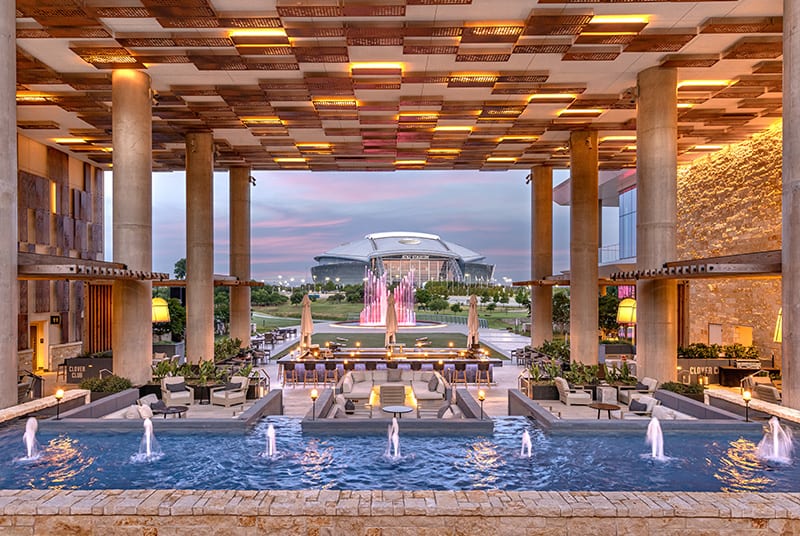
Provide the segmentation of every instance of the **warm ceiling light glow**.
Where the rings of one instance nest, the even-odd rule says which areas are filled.
[[[518,159],[511,157],[490,157],[486,159],[486,162],[505,163],[514,162]]]
[[[299,142],[295,145],[301,149],[328,149],[331,147],[331,143],[325,142]]]
[[[358,102],[355,98],[347,97],[322,97],[312,99],[312,102],[315,107],[347,107],[354,108],[358,106]]]
[[[678,109],[689,109],[693,107],[695,105],[691,103],[678,103],[677,106]]]
[[[262,28],[260,29],[236,29],[229,32],[228,36],[232,38],[235,37],[286,37],[287,35],[284,28]]]
[[[448,148],[430,148],[432,149],[428,149],[428,153],[433,154],[457,154],[461,152],[461,150],[460,149]]]
[[[636,135],[613,135],[611,136],[605,136],[599,139],[600,144],[604,142],[627,141],[636,141]]]
[[[732,84],[732,80],[685,80],[678,83],[677,87],[678,89],[685,88],[710,87],[726,87]]]
[[[719,150],[723,148],[723,145],[709,144],[704,144],[706,145],[700,144],[702,145],[695,145],[692,149],[692,150],[699,151],[715,151]]]
[[[474,128],[470,126],[436,126],[433,131],[450,132],[471,132]]]
[[[648,16],[644,15],[596,15],[590,20],[590,24],[647,24],[649,21]]]
[[[21,91],[16,93],[16,101],[22,103],[46,102],[48,96],[37,92]]]
[[[637,35],[640,33],[634,31],[626,32],[583,32],[579,35],[584,36],[618,36],[633,35]]]
[[[538,140],[539,137],[534,135],[510,135],[508,136],[502,136],[499,140],[499,142],[516,142],[520,143],[525,142],[532,142]]]
[[[535,100],[564,100],[568,99],[573,100],[577,98],[577,94],[567,93],[539,93],[529,96],[529,102]]]
[[[427,161],[423,159],[419,159],[415,160],[410,159],[408,160],[397,160],[393,163],[396,165],[422,165],[426,164]]]
[[[241,117],[242,122],[252,125],[271,125],[278,126],[282,124],[280,118],[276,117],[271,117],[252,116],[248,117]]]
[[[80,144],[87,143],[87,140],[83,138],[71,137],[66,137],[64,138],[57,138],[51,139],[54,143],[66,145],[73,144]]]
[[[394,74],[398,75],[402,74],[404,64],[395,62],[355,62],[350,64],[351,75],[390,75]]]
[[[564,109],[558,112],[558,116],[565,115],[599,115],[604,113],[605,109],[595,108],[573,108],[571,109]]]
[[[306,158],[300,157],[277,157],[273,159],[276,163],[304,163],[306,162]]]

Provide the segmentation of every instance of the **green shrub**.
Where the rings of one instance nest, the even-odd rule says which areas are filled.
[[[552,341],[544,341],[541,346],[535,348],[535,350],[552,358],[560,360],[564,362],[570,362],[570,350],[569,343],[563,340],[554,340]]]
[[[231,339],[227,337],[221,337],[214,342],[214,361],[219,362],[239,354],[242,341],[239,338]]]
[[[80,388],[89,390],[93,392],[114,393],[123,391],[132,388],[132,383],[129,379],[114,375],[103,378],[90,378],[83,380],[80,384]]]
[[[677,393],[683,395],[694,395],[703,394],[705,387],[700,384],[686,384],[678,382],[666,382],[659,385],[659,389],[661,389]]]

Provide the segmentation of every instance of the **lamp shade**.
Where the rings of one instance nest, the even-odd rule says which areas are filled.
[[[782,308],[780,308],[777,318],[776,323],[773,339],[774,342],[781,343],[782,341]]]
[[[170,322],[170,318],[168,304],[166,300],[162,298],[152,298],[152,323],[166,323]]]
[[[617,317],[617,323],[622,324],[636,324],[637,321],[636,316],[636,300],[632,298],[626,298],[621,300],[618,306]]]

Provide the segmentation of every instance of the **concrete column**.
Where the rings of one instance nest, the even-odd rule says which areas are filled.
[[[570,351],[572,360],[588,364],[598,364],[598,250],[599,246],[598,219],[598,152],[597,133],[593,131],[573,131],[570,136],[571,209],[570,217]]]
[[[0,120],[5,127],[0,136],[0,192],[0,251],[4,252],[0,258],[0,408],[10,407],[18,402],[15,386],[18,376],[17,331],[19,293],[17,279],[18,221],[16,108],[15,100],[16,86],[16,35],[14,2],[3,2],[0,14],[0,54],[7,59],[0,65],[0,104]],[[27,334],[27,325],[23,332]]]
[[[531,173],[531,280],[540,280],[552,274],[552,205],[553,199],[552,168],[544,166],[536,166]],[[531,289],[531,347],[537,347],[547,340],[552,340],[552,287],[534,285]]]
[[[637,269],[660,268],[664,262],[676,260],[677,161],[677,70],[653,67],[638,74],[637,137]],[[637,375],[657,378],[659,382],[674,381],[677,377],[677,282],[673,280],[646,280],[637,282]]]
[[[782,303],[783,310],[782,355],[783,405],[800,410],[800,330],[798,326],[800,319],[800,131],[800,65],[796,65],[800,58],[800,4],[795,0],[783,0],[783,52],[784,56],[783,91],[783,157],[782,174],[783,178],[782,203]]]
[[[209,132],[199,132],[186,134],[186,209],[187,213],[186,300],[186,353],[188,361],[195,363],[205,360],[214,360],[214,305],[213,254],[213,135]]]
[[[230,171],[229,184],[230,196],[230,275],[235,276],[241,281],[249,281],[251,277],[251,236],[250,175],[251,169],[247,167],[232,167]],[[234,339],[239,338],[242,342],[242,347],[248,347],[250,343],[250,332],[251,310],[250,306],[251,290],[249,286],[238,286],[230,288],[230,336]]]
[[[150,78],[146,73],[132,70],[115,70],[112,75],[113,194],[113,261],[126,264],[131,270],[152,271],[152,141]],[[114,281],[112,292],[112,333],[113,371],[117,375],[129,378],[135,385],[145,383],[151,378],[152,340],[152,284],[148,281]]]

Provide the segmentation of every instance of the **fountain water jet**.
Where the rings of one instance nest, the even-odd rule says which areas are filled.
[[[266,434],[267,438],[267,446],[266,450],[265,455],[270,458],[274,457],[277,453],[276,446],[276,437],[275,430],[272,424],[269,424]]]
[[[532,455],[532,444],[530,435],[527,429],[522,433],[522,438],[520,456],[526,458],[530,458]]]
[[[664,456],[663,443],[663,436],[659,420],[654,417],[650,421],[647,429],[646,442],[647,444],[651,445],[651,458],[658,460],[664,460],[668,459]]]
[[[26,459],[35,459],[39,454],[38,443],[36,439],[36,435],[38,428],[38,422],[36,418],[30,416],[26,423],[26,428],[23,437],[23,441],[26,447]]]
[[[782,427],[778,418],[773,416],[769,421],[769,428],[765,431],[765,435],[759,443],[757,449],[757,456],[759,459],[784,463],[790,463],[793,449],[793,440],[791,430],[787,427]]]
[[[364,307],[360,315],[359,323],[363,326],[385,326],[388,298],[388,287],[386,273],[380,276],[366,269],[364,281]],[[416,320],[414,306],[415,301],[414,284],[414,272],[410,271],[407,275],[402,278],[396,288],[392,291],[395,299],[395,309],[399,326],[416,326]]]
[[[399,438],[399,425],[396,417],[392,419],[392,424],[388,426],[388,433],[387,431],[388,440],[386,456],[394,460],[400,459]]]
[[[163,454],[160,449],[153,432],[153,425],[150,418],[146,418],[143,422],[144,431],[138,453],[131,456],[131,460],[135,462],[153,461],[159,459]]]

